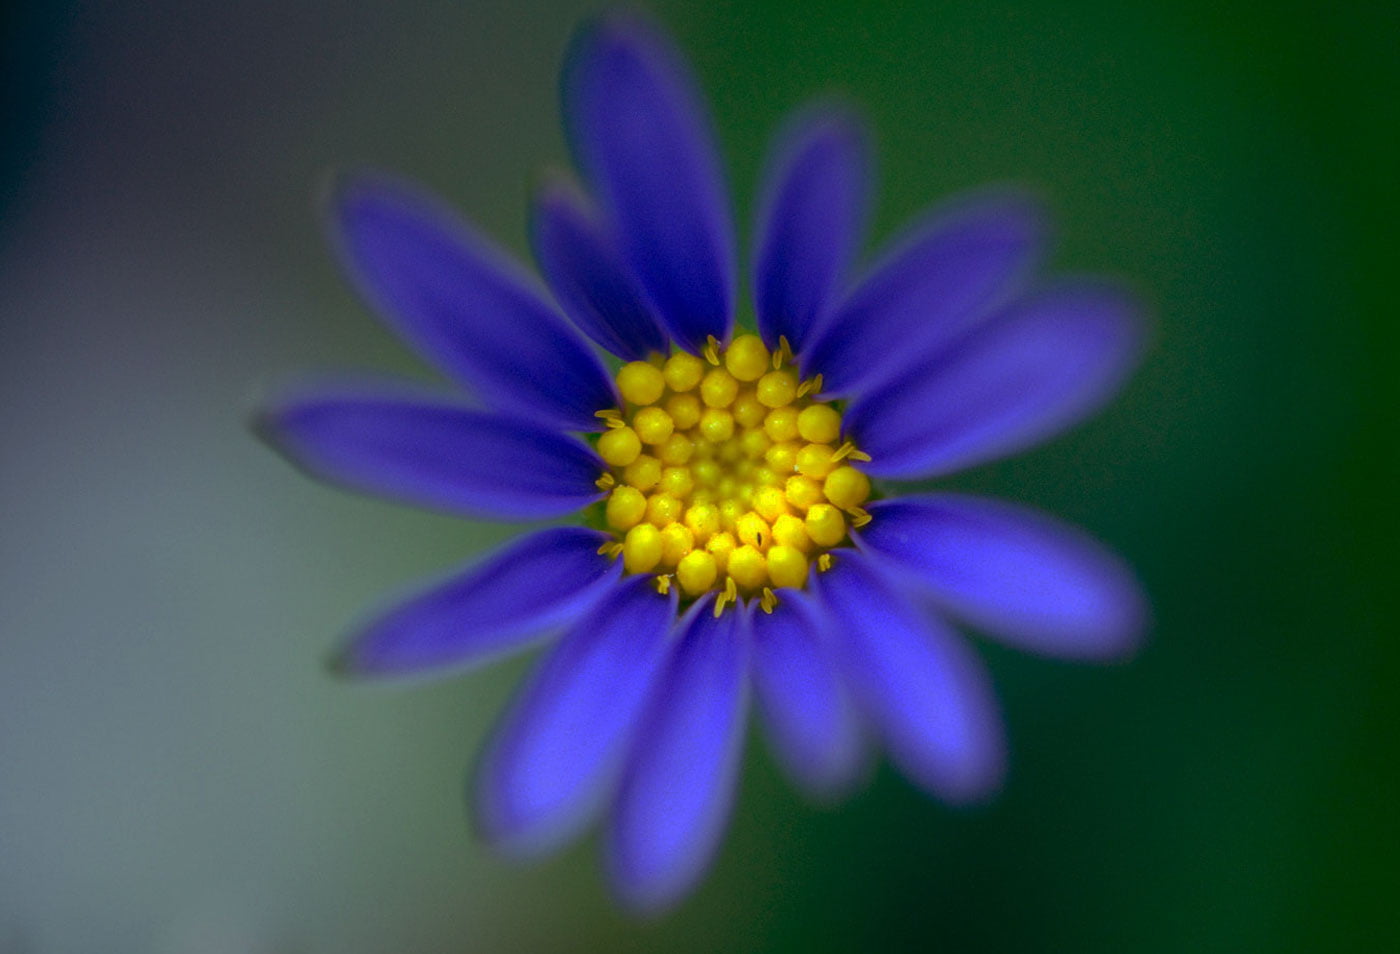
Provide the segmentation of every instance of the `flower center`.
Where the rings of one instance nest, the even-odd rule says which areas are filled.
[[[598,412],[609,426],[598,439],[597,450],[609,467],[598,486],[611,492],[603,508],[603,520],[616,537],[600,551],[622,559],[626,573],[656,573],[658,589],[667,593],[673,581],[689,599],[717,591],[716,614],[742,597],[758,597],[766,612],[776,606],[775,587],[803,588],[811,572],[830,566],[829,550],[846,540],[848,526],[862,527],[871,517],[862,507],[870,495],[870,480],[853,463],[870,459],[841,437],[842,413],[830,403],[814,399],[821,386],[820,376],[801,382],[785,338],[772,354],[756,335],[740,335],[725,349],[712,337],[703,359],[682,351],[624,365],[615,377],[623,408]]]

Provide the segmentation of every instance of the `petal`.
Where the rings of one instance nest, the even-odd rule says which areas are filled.
[[[862,738],[857,717],[825,641],[823,621],[799,593],[780,590],[780,603],[772,614],[759,612],[752,615],[755,691],[777,759],[797,785],[820,799],[831,799],[848,791],[864,768]]]
[[[600,810],[613,789],[648,699],[652,695],[671,645],[669,638],[677,600],[657,594],[649,577],[633,576],[622,582],[546,656],[508,711],[486,752],[478,774],[477,819],[484,837],[503,850],[522,857],[551,850],[578,833]]]
[[[592,606],[608,587],[616,585],[620,564],[597,553],[607,535],[582,527],[561,527],[534,532],[504,547],[482,561],[430,585],[371,621],[338,655],[334,668],[349,675],[380,677],[473,667],[525,646],[532,637],[572,619]]]
[[[557,182],[545,186],[537,197],[531,224],[531,240],[537,262],[561,306],[578,328],[605,349],[625,360],[644,360],[652,352],[667,353],[669,344],[640,288],[622,261],[615,244],[570,188]]]
[[[953,803],[985,797],[1000,785],[1005,765],[1000,717],[984,671],[975,656],[956,634],[937,621],[924,619],[866,558],[852,551],[843,551],[830,571],[817,577],[820,600],[830,615],[843,669],[862,704],[883,735],[895,763],[913,782]]]
[[[809,335],[810,350],[800,356],[804,375],[821,374],[828,394],[852,395],[874,387],[938,352],[957,335],[986,316],[995,305],[1005,300],[1031,268],[1044,241],[1043,213],[1032,197],[1009,191],[955,199],[895,246],[820,327]]]
[[[868,508],[874,519],[858,534],[862,545],[914,572],[948,611],[1014,645],[1042,653],[1073,658],[1105,658],[1125,655],[1138,645],[1146,621],[1146,603],[1129,569],[1114,555],[1077,530],[1030,509],[959,494],[943,493],[876,502]]]
[[[714,618],[711,599],[702,600],[692,608],[658,693],[647,714],[621,788],[609,840],[610,869],[620,898],[633,909],[654,912],[675,902],[697,882],[710,863],[730,813],[736,781],[747,703],[748,632],[745,613],[735,610]]]
[[[353,489],[440,510],[494,519],[543,519],[569,514],[600,498],[595,482],[604,467],[592,450],[581,441],[534,424],[489,413],[397,395],[329,391],[292,397],[262,412],[255,426],[263,439],[309,475]]]
[[[379,178],[359,178],[342,185],[333,198],[333,228],[348,270],[366,298],[376,306],[388,323],[428,360],[475,392],[491,406],[569,429],[598,430],[594,412],[617,404],[610,380],[595,354],[541,298],[516,264],[437,203],[402,186]]]
[[[731,219],[717,150],[693,79],[669,41],[636,19],[613,15],[583,28],[574,38],[562,75],[563,111],[567,135],[582,173],[610,213],[624,254],[673,335],[681,344],[698,353],[709,334],[725,340],[731,327],[734,283],[734,257]]]
[[[1082,281],[1039,293],[1012,306],[939,357],[897,381],[851,404],[845,423],[860,447],[874,458],[864,469],[875,476],[908,479],[946,474],[1016,452],[1052,436],[1091,414],[1120,388],[1140,355],[1145,335],[1136,308],[1125,293],[1106,285]]]
[[[855,255],[867,216],[872,164],[865,129],[854,115],[838,108],[810,108],[797,116],[779,136],[766,171],[755,234],[758,238],[754,264],[754,297],[760,334],[775,349],[780,336],[786,336],[794,351],[801,353],[809,332],[825,315]]]

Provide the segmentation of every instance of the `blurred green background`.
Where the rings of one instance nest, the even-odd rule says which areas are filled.
[[[493,858],[467,827],[463,775],[527,660],[428,687],[373,690],[335,683],[320,662],[358,615],[386,592],[466,559],[513,533],[354,498],[306,482],[249,437],[243,419],[265,388],[302,370],[347,367],[426,375],[352,296],[324,250],[311,197],[328,170],[367,163],[421,179],[521,254],[527,195],[540,167],[563,162],[554,77],[566,40],[588,5],[148,0],[143,3],[22,2],[6,8],[0,227],[0,952],[833,951],[1380,951],[1397,942],[1397,488],[1397,248],[1397,6],[1077,2],[919,4],[676,2],[649,6],[688,52],[713,104],[741,224],[749,221],[762,148],[781,116],[813,94],[837,92],[863,105],[878,136],[881,177],[875,241],[939,196],[995,179],[1032,183],[1053,202],[1062,232],[1053,267],[1129,276],[1153,304],[1156,345],[1123,398],[1098,419],[1036,452],[960,477],[956,485],[1036,504],[1084,525],[1132,559],[1153,596],[1157,621],[1149,647],[1130,665],[1088,668],[1023,656],[981,642],[1003,700],[1013,762],[1004,796],[984,808],[954,811],[922,797],[883,767],[863,793],[836,810],[808,806],[788,789],[754,733],[734,823],[712,875],[681,909],[655,924],[628,921],[609,902],[592,842],[523,869]]]

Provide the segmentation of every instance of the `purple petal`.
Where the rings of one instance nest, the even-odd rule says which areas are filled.
[[[747,705],[748,634],[745,613],[731,610],[715,620],[710,599],[704,599],[692,608],[655,700],[650,707],[621,788],[609,840],[611,873],[620,898],[633,909],[654,912],[675,902],[698,881],[712,859],[732,806]]]
[[[669,637],[676,610],[676,598],[658,596],[649,577],[633,576],[622,582],[545,657],[504,718],[481,764],[478,779],[477,817],[483,835],[502,850],[521,856],[547,852],[575,835],[595,817],[614,788],[647,701],[652,695],[671,645]]]
[[[609,378],[595,354],[540,297],[527,275],[509,258],[436,203],[402,185],[376,178],[359,178],[336,191],[333,208],[336,237],[351,276],[392,327],[431,362],[475,392],[491,406],[569,429],[590,431],[599,429],[595,412],[618,403]]]
[[[885,738],[894,762],[913,782],[951,802],[963,802],[984,797],[999,787],[1005,768],[1001,723],[992,692],[980,663],[958,635],[939,622],[923,618],[873,564],[853,551],[840,551],[832,569],[818,577],[819,598],[829,612],[842,666],[860,701]]]
[[[604,467],[592,450],[581,441],[531,423],[451,405],[400,396],[330,391],[304,394],[284,401],[261,413],[255,427],[267,442],[310,476],[358,490],[431,508],[492,519],[543,519],[574,512],[601,497],[594,483]]]
[[[809,335],[810,349],[800,356],[804,375],[822,373],[827,393],[849,395],[865,391],[924,361],[947,345],[953,338],[987,316],[993,307],[1006,299],[1032,267],[1045,238],[1042,211],[1029,196],[1007,191],[955,199],[893,247],[825,322]]]
[[[434,583],[371,621],[337,657],[336,669],[352,675],[381,677],[474,667],[521,648],[541,633],[572,619],[592,606],[609,587],[616,585],[620,563],[597,554],[598,546],[608,538],[600,532],[579,526],[541,530],[519,539],[472,566]]]
[[[640,288],[622,261],[613,241],[569,187],[556,183],[546,186],[537,197],[531,224],[531,239],[537,261],[557,300],[578,328],[605,349],[625,360],[643,360],[654,352],[667,353],[669,344]]]
[[[562,75],[563,111],[567,135],[582,173],[611,215],[622,251],[677,341],[698,353],[709,335],[727,339],[732,320],[734,273],[732,226],[719,158],[696,86],[680,57],[666,39],[636,19],[612,16],[585,27],[575,36]]]
[[[860,544],[914,572],[948,611],[1014,645],[1051,655],[1075,658],[1113,658],[1130,653],[1139,643],[1146,620],[1146,601],[1125,563],[1081,532],[1028,508],[957,494],[945,493],[880,501],[868,506],[874,518],[859,534]]]
[[[1123,292],[1102,284],[1082,281],[1042,292],[1020,302],[969,335],[942,356],[889,385],[852,403],[845,422],[860,447],[874,458],[863,468],[874,476],[909,479],[946,474],[1007,455],[1043,441],[1091,414],[1118,390],[1139,358],[1145,336],[1137,309]]]
[[[754,267],[754,295],[759,331],[771,347],[777,348],[779,336],[786,336],[794,351],[801,353],[809,332],[826,314],[856,251],[865,222],[870,189],[870,157],[865,130],[854,115],[827,107],[803,111],[779,136],[763,179]]]
[[[757,612],[752,614],[755,691],[778,760],[797,785],[820,799],[829,800],[848,791],[864,767],[862,738],[859,723],[826,644],[823,623],[805,598],[791,591],[780,591],[781,602],[772,614]]]

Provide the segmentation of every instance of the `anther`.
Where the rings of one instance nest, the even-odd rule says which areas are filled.
[[[778,604],[778,598],[770,587],[764,587],[762,593],[760,604],[761,609],[767,614],[771,614]]]
[[[595,486],[601,491],[605,492],[611,489],[615,485],[616,481],[612,474],[608,472],[599,477],[595,482]]]
[[[719,354],[719,349],[720,343],[714,335],[709,335],[703,353],[706,360],[712,365],[719,366],[721,362]]]

